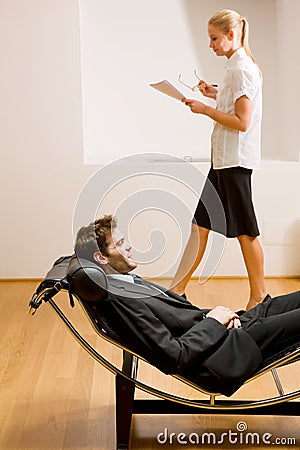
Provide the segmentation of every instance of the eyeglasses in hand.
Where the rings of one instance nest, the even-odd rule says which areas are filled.
[[[199,82],[198,84],[194,86],[190,86],[184,82],[182,81],[181,76],[181,72],[178,76],[178,81],[185,86],[190,89],[194,92],[198,91],[199,89]],[[197,73],[196,69],[194,69],[194,74],[196,78],[200,81],[202,81],[201,80]],[[217,84],[213,84],[210,86],[217,87],[219,86]]]

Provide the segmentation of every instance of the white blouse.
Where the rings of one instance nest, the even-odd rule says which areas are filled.
[[[215,123],[211,138],[212,164],[213,168],[217,169],[240,166],[246,168],[253,169],[260,163],[261,133],[262,103],[262,80],[258,68],[252,60],[246,53],[244,48],[240,48],[226,61],[226,75],[217,95],[217,104],[216,108],[221,111],[231,114],[235,114],[235,101],[245,94],[252,102],[252,112],[250,124],[246,132],[243,132],[226,127],[216,122]]]

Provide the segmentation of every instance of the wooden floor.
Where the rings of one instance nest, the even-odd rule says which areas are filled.
[[[15,450],[66,449],[113,450],[115,446],[114,393],[114,376],[93,361],[70,335],[62,323],[47,305],[42,306],[34,317],[29,317],[27,305],[37,283],[32,281],[0,282],[1,313],[0,318],[0,450]],[[137,416],[133,419],[130,449],[182,448],[182,444],[158,444],[157,435],[167,429],[169,433],[196,433],[213,432],[218,436],[231,430],[236,433],[238,422],[244,421],[248,428],[248,432],[263,434],[270,433],[273,439],[281,439],[296,438],[297,444],[276,446],[282,449],[300,448],[300,417],[222,416],[197,415],[189,416]],[[248,292],[247,279],[212,279],[200,286],[196,280],[190,283],[187,293],[193,303],[206,307],[224,304],[239,310],[246,305]],[[117,362],[121,362],[121,352],[100,340],[90,326],[80,307],[70,308],[66,294],[59,294],[58,302],[90,342],[105,355]],[[193,396],[188,388],[142,363],[140,369],[140,375],[144,380],[152,382],[158,387],[180,395]],[[263,378],[243,387],[239,393],[240,397],[255,397],[261,394],[271,395],[276,393],[272,379],[268,375]],[[300,279],[268,279],[266,284],[272,296],[300,289]],[[279,369],[287,388],[299,387],[299,367]],[[221,448],[261,448],[265,445],[225,444]],[[138,398],[145,398],[146,394],[138,391]],[[196,445],[185,445],[185,448],[200,448]],[[205,448],[213,447],[212,443]]]

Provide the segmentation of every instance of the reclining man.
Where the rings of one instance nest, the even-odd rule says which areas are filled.
[[[132,258],[130,245],[118,228],[116,219],[111,216],[105,216],[78,231],[75,246],[75,252],[79,261],[83,258],[100,266],[107,276],[107,296],[101,305],[101,309],[112,328],[127,346],[165,373],[181,375],[210,391],[230,395],[240,387],[260,365],[264,357],[270,353],[274,346],[283,345],[293,339],[300,342],[300,291],[274,298],[269,296],[251,310],[235,312],[224,306],[219,306],[211,310],[201,309],[193,305],[186,299],[172,292],[129,273],[138,266]]]

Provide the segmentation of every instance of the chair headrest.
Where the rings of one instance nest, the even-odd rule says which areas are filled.
[[[69,256],[63,256],[56,260],[51,268],[47,273],[44,279],[44,281],[62,281],[65,279],[70,262],[72,256],[68,255]]]
[[[73,255],[70,262],[67,274],[67,278],[69,283],[71,292],[78,297],[83,300],[98,302],[104,299],[107,295],[107,279],[105,274],[101,267],[95,263],[82,258],[78,259],[76,255]]]

